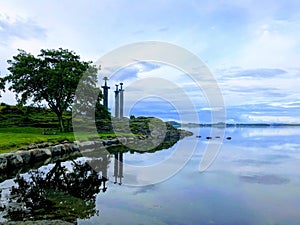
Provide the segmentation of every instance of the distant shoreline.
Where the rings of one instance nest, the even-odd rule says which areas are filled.
[[[257,128],[262,127],[260,128],[271,127],[300,127],[300,124],[295,124],[277,123],[234,123],[236,124],[230,123],[204,123],[200,124],[194,123],[179,123],[175,121],[168,121],[168,123],[169,123],[175,127],[187,127],[191,128],[202,127],[212,127],[221,128],[240,127],[253,127]]]

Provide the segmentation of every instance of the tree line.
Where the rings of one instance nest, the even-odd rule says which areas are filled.
[[[98,69],[93,65],[91,61],[81,61],[80,56],[73,51],[66,49],[58,48],[60,49],[42,49],[39,54],[35,56],[23,50],[19,50],[18,54],[7,60],[9,74],[0,79],[0,91],[5,92],[5,85],[9,84],[9,90],[15,92],[18,105],[22,106],[30,101],[37,105],[46,102],[51,111],[55,113],[59,122],[60,131],[65,131],[63,113],[68,110],[72,109],[73,101],[79,101],[81,107],[76,107],[77,110],[85,110],[84,114],[95,113],[96,118],[108,118],[109,113],[105,107],[100,102],[102,97],[101,89],[97,87],[97,75]],[[84,88],[89,94],[97,94],[98,98],[95,105],[87,96],[82,96],[82,99],[74,99],[77,86],[81,78],[83,78]]]

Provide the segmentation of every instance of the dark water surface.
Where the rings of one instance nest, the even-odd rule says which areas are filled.
[[[273,128],[226,128],[226,136],[231,136],[232,140],[224,139],[220,153],[212,165],[204,172],[199,172],[199,164],[208,142],[205,138],[210,132],[210,128],[193,129],[194,136],[185,138],[171,148],[153,153],[123,153],[124,166],[118,172],[123,174],[120,184],[120,175],[115,182],[116,168],[114,161],[114,155],[112,155],[107,166],[107,175],[109,179],[106,183],[107,190],[96,195],[95,204],[98,215],[94,215],[87,219],[77,219],[77,224],[168,224],[189,225],[193,224],[250,225],[300,224],[300,135],[300,128],[294,127],[277,127]],[[132,184],[138,185],[153,178],[141,173],[140,167],[156,165],[171,157],[174,159],[169,166],[180,161],[180,155],[173,155],[180,143],[182,148],[190,149],[196,142],[197,146],[191,158],[185,166],[173,176],[158,183],[145,186],[132,186]],[[3,195],[13,181],[8,179],[0,184]],[[199,139],[195,137],[199,132],[203,136]],[[2,196],[2,203],[6,199]],[[213,141],[217,139],[213,137]]]

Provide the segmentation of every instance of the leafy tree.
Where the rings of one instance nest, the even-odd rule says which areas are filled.
[[[5,91],[5,83],[3,79],[4,78],[0,78],[0,98],[1,96],[1,91]]]
[[[90,67],[85,71],[84,75],[84,79],[77,88],[77,92],[76,99],[74,99],[74,102],[72,110],[73,112],[73,116],[75,116],[89,118],[96,120],[110,119],[110,114],[109,112],[100,102],[103,97],[103,96],[99,88],[91,88],[89,82],[91,80],[93,80],[98,70],[94,67]]]
[[[91,66],[91,62],[80,61],[80,56],[66,49],[59,48],[58,50],[41,50],[39,55],[37,57],[20,49],[19,52],[12,60],[8,60],[10,74],[3,78],[2,83],[9,82],[13,85],[9,86],[9,90],[13,90],[16,94],[16,99],[20,105],[24,105],[29,100],[33,101],[36,104],[46,101],[49,107],[57,116],[60,126],[61,131],[64,131],[63,112],[69,109],[73,103],[76,89],[79,81],[84,73],[89,69],[91,72],[84,82],[87,90],[98,91],[100,94],[100,89],[96,88],[97,78],[97,69]]]

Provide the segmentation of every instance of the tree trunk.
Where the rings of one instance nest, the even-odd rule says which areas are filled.
[[[59,121],[60,131],[60,132],[64,132],[65,131],[64,126],[62,115],[57,114],[59,115],[57,115]]]

